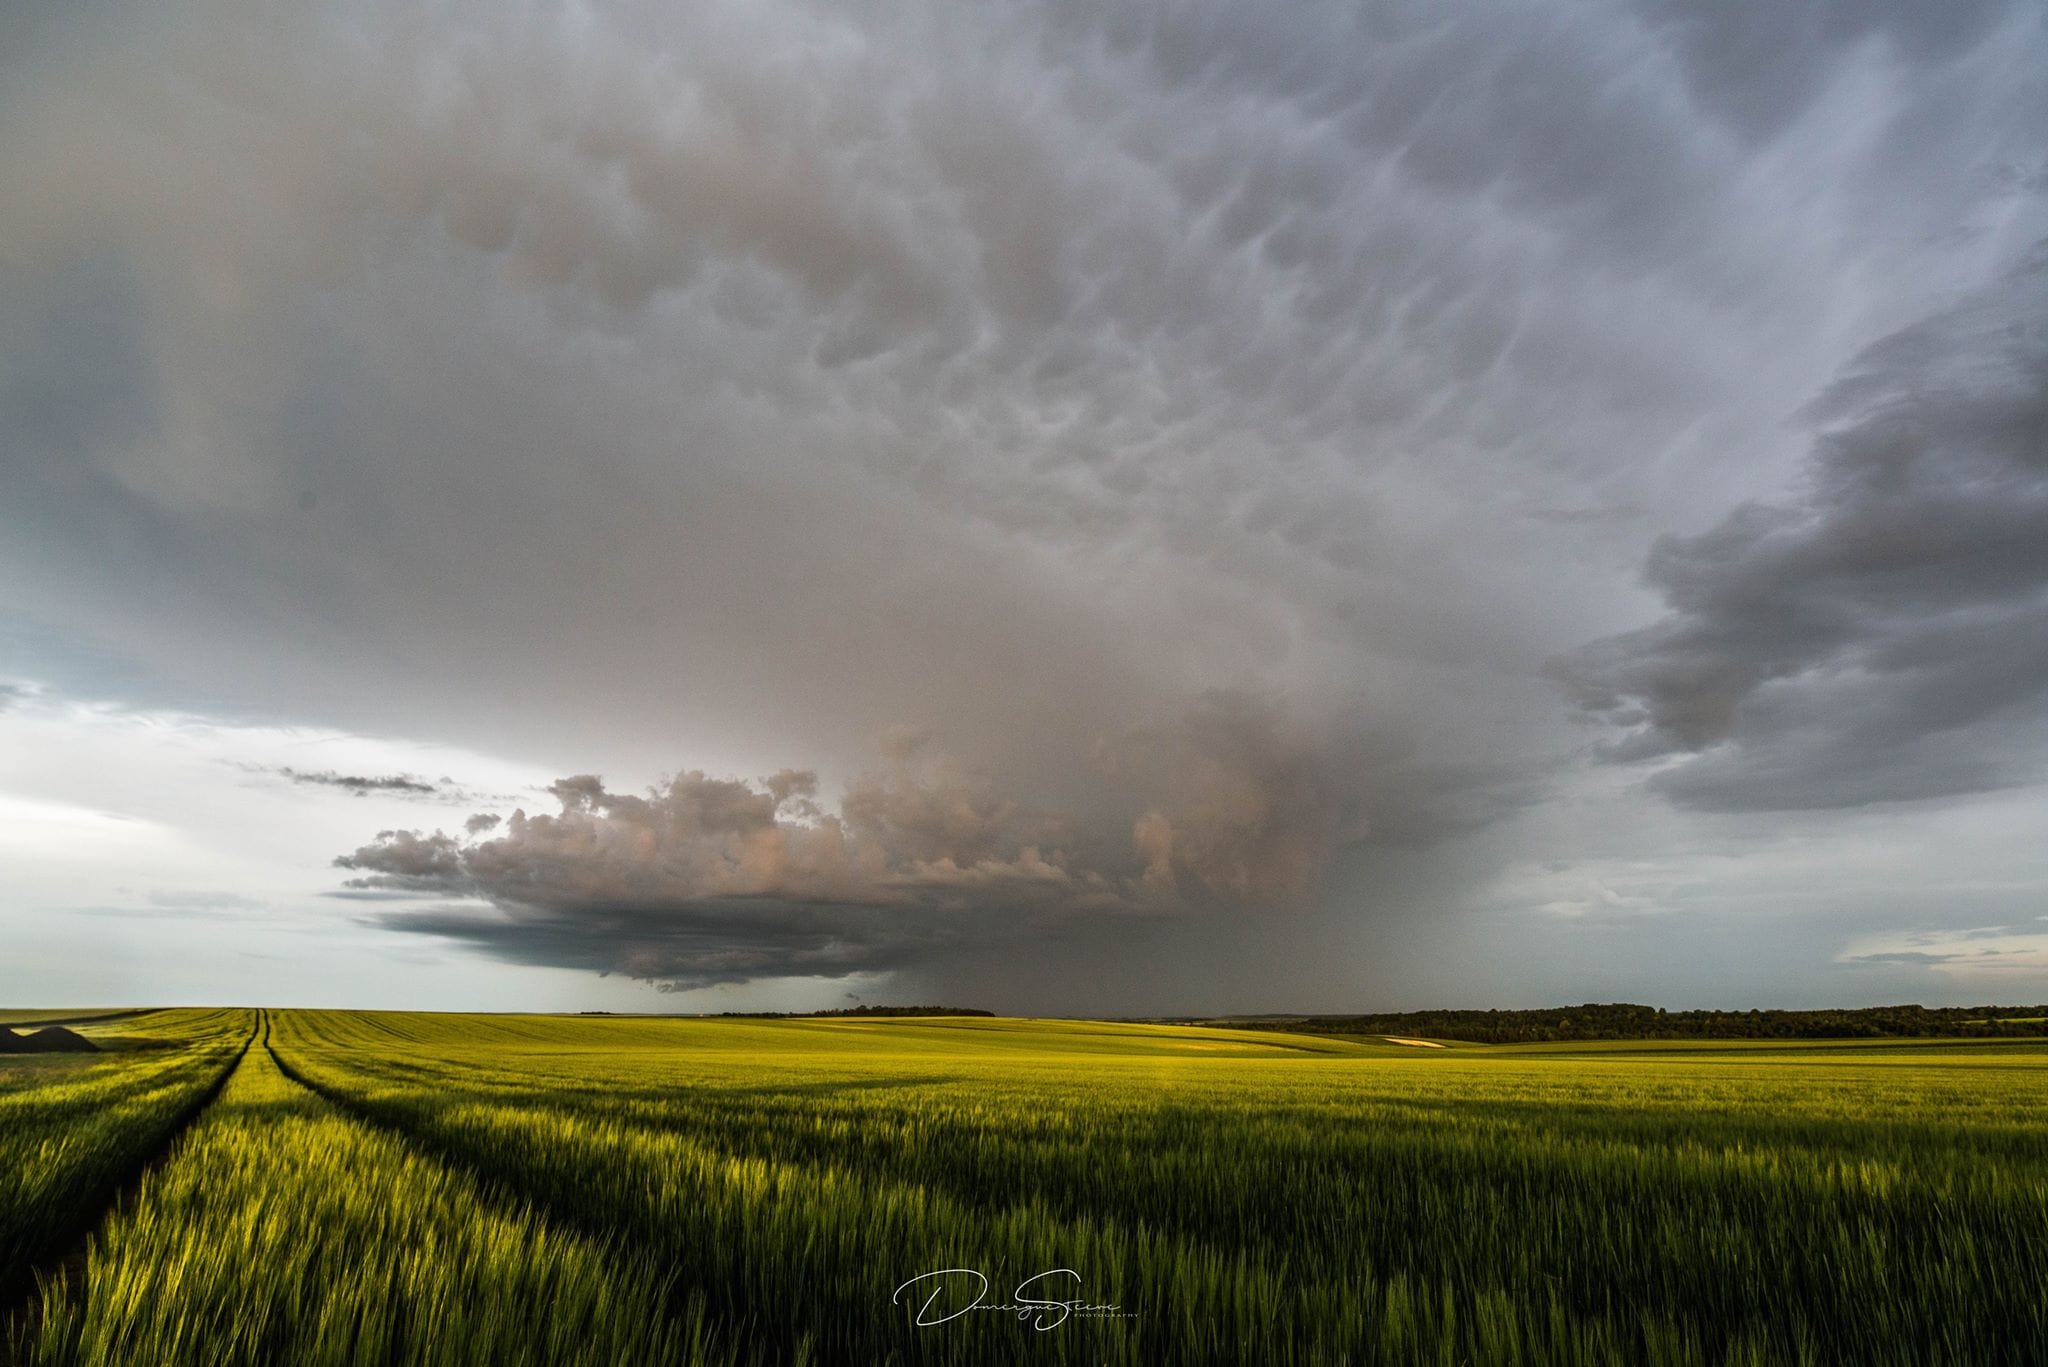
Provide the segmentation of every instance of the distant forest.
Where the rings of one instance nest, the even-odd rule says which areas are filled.
[[[1720,1011],[1716,1010],[1671,1011],[1632,1003],[1591,1004],[1534,1010],[1440,1010],[1371,1015],[1287,1016],[1182,1019],[1187,1024],[1339,1035],[1411,1036],[1484,1043],[1513,1043],[1624,1039],[1782,1039],[2048,1036],[2048,1005],[1940,1008],[1906,1005],[1853,1009]]]
[[[942,1016],[993,1017],[994,1011],[975,1008],[936,1006],[908,1006],[860,1005],[854,1007],[803,1013],[810,1016],[827,1017],[897,1017]]]
[[[755,1019],[771,1019],[833,1017],[921,1017],[925,1016],[992,1017],[995,1013],[989,1010],[965,1007],[860,1005],[852,1007],[808,1012],[720,1012],[719,1017]]]

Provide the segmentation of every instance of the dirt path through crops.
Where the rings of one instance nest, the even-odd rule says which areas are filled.
[[[155,1145],[112,1187],[90,1213],[30,1258],[19,1276],[0,1288],[0,1365],[16,1362],[17,1344],[24,1353],[36,1338],[44,1283],[57,1288],[59,1294],[70,1295],[78,1291],[93,1237],[136,1197],[145,1179],[169,1160],[194,1123],[214,1104],[229,1080],[242,1067],[259,1034],[267,1029],[267,1013],[259,1013],[258,1020],[232,1062],[173,1120]]]
[[[1391,1044],[1422,1048],[1441,1049],[1447,1047],[1440,1042],[1410,1038],[1394,1037],[1381,1037],[1387,1042]]]

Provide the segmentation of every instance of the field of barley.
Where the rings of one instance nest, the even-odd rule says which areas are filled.
[[[993,1018],[737,1020],[169,1010],[122,1013],[75,1025],[105,1052],[0,1062],[0,1305],[7,1357],[33,1364],[482,1363],[2030,1363],[2048,1359],[2048,1043],[2023,1041],[1730,1045],[1423,1046],[1222,1029]]]

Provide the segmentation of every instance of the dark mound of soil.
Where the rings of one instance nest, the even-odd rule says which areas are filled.
[[[0,1029],[0,1053],[53,1053],[98,1052],[98,1046],[82,1035],[65,1027],[51,1026],[27,1035],[16,1035],[12,1030]]]

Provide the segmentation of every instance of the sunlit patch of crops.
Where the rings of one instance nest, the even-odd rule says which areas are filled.
[[[47,1289],[29,1361],[41,1364],[606,1363],[686,1364],[730,1360],[708,1349],[700,1321],[673,1313],[668,1268],[548,1225],[522,1206],[485,1195],[473,1180],[345,1117],[279,1072],[265,1048],[250,1050],[217,1102],[187,1134],[172,1159],[145,1179],[138,1201],[115,1216],[93,1242],[79,1286]]]
[[[1013,1021],[774,1022],[493,1019],[306,1014],[286,1017],[277,1041],[286,1063],[351,1108],[580,1228],[619,1236],[698,1287],[720,1319],[778,1354],[810,1342],[825,1360],[1407,1362],[2039,1361],[2048,1351],[2041,1285],[2048,1276],[2048,1056],[2034,1046],[1989,1044],[1968,1049],[1431,1051],[1245,1032]],[[1129,1313],[1040,1332],[999,1313],[919,1329],[889,1295],[907,1277],[944,1266],[984,1268],[998,1285],[1052,1266],[1078,1269],[1088,1295]]]

